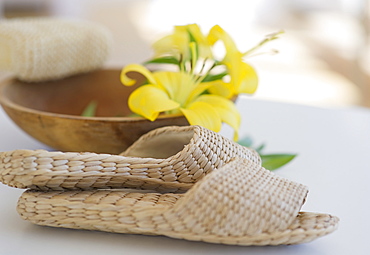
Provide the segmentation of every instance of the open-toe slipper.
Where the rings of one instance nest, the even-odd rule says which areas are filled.
[[[61,191],[25,191],[18,202],[18,211],[23,218],[36,224],[57,227],[127,233],[157,235],[189,240],[238,245],[269,245],[292,244],[308,242],[316,238],[330,233],[336,229],[339,218],[326,214],[299,212],[307,194],[307,187],[277,176],[247,159],[235,159],[218,170],[214,171],[198,182],[186,194],[132,193],[121,190]]]
[[[205,128],[199,126],[175,127],[158,128],[146,134],[120,155],[99,154],[93,153],[57,152],[50,152],[43,150],[18,150],[0,153],[0,181],[12,187],[45,190],[81,189],[136,188],[170,192],[188,190],[192,185],[209,173],[222,166],[232,158],[237,157],[246,158],[260,165],[262,160],[254,150],[241,146],[218,134]]]

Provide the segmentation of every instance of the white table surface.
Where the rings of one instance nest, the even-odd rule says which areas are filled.
[[[238,104],[243,116],[241,135],[250,134],[257,142],[267,142],[266,152],[295,152],[299,154],[291,163],[276,171],[277,174],[305,184],[311,188],[307,202],[303,207],[304,211],[326,212],[339,216],[341,220],[338,231],[309,243],[290,246],[266,247],[243,247],[211,244],[172,239],[164,237],[106,233],[102,232],[63,229],[37,226],[23,220],[18,215],[15,209],[18,197],[23,191],[0,184],[0,254],[54,255],[65,254],[113,255],[118,254],[176,254],[255,254],[346,255],[351,254],[355,255],[370,254],[370,216],[370,169],[369,165],[370,151],[370,110],[362,108],[325,109],[306,106],[241,98]],[[47,147],[31,138],[13,124],[1,108],[0,113],[0,151],[19,149],[48,149]],[[223,130],[224,134],[228,136],[228,130]]]

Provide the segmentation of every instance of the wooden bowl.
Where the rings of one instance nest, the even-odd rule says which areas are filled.
[[[137,74],[131,72],[131,76],[139,81],[136,86],[130,87],[123,86],[119,81],[120,70],[99,70],[86,74],[80,75],[57,81],[37,83],[27,83],[14,79],[9,79],[0,83],[0,103],[11,119],[21,128],[30,135],[45,144],[57,150],[66,151],[90,152],[118,154],[123,151],[142,135],[153,129],[164,126],[176,125],[180,126],[189,125],[186,119],[182,116],[165,115],[152,122],[140,117],[114,117],[118,116],[127,116],[131,113],[127,105],[128,96],[144,79]],[[84,117],[80,116],[83,110],[93,99],[98,103],[96,117]]]

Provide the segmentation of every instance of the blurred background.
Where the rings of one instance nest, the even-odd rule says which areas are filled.
[[[327,107],[360,106],[370,107],[370,83],[369,0],[363,0],[226,0],[106,0],[0,0],[0,15],[2,19],[9,18],[33,16],[54,16],[80,18],[99,22],[112,31],[115,41],[114,50],[106,66],[120,68],[125,64],[142,62],[151,57],[150,43],[171,31],[174,25],[183,25],[197,22],[205,33],[212,25],[219,24],[234,38],[240,50],[246,50],[258,43],[265,35],[283,29],[285,32],[280,39],[270,43],[263,48],[266,52],[276,48],[280,54],[266,54],[250,58],[249,63],[255,67],[260,77],[260,86],[253,98],[265,99]]]

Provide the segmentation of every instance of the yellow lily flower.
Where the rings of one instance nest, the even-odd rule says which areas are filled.
[[[128,76],[128,72],[138,72],[147,78],[147,84],[138,88],[129,96],[128,103],[131,111],[140,115],[152,121],[156,120],[161,113],[184,115],[191,125],[200,125],[217,132],[221,129],[222,123],[226,123],[234,129],[234,139],[238,140],[238,131],[240,124],[240,115],[234,103],[230,100],[243,93],[253,94],[258,86],[258,77],[253,67],[246,63],[243,58],[249,56],[267,42],[277,39],[280,32],[269,35],[256,46],[244,53],[240,52],[232,38],[218,25],[211,28],[207,36],[203,34],[197,24],[192,24],[183,26],[175,26],[172,34],[164,37],[153,44],[155,55],[153,59],[147,60],[145,64],[157,64],[174,65],[178,67],[178,72],[159,70],[152,72],[142,65],[132,64],[123,68],[121,74],[121,82],[128,87],[133,85],[137,82]],[[222,41],[226,52],[222,60],[214,58],[212,50],[217,41]]]
[[[190,125],[201,125],[216,132],[220,131],[222,122],[231,126],[235,131],[234,139],[237,139],[240,122],[240,115],[232,101],[217,95],[200,95],[209,88],[213,84],[208,82],[201,83],[195,79],[193,75],[185,72],[173,72],[163,71],[151,72],[143,66],[134,64],[124,67],[121,73],[121,82],[125,85],[130,86],[136,82],[127,76],[127,73],[132,71],[139,72],[147,78],[148,84],[138,88],[129,96],[128,103],[131,111],[153,121],[158,117],[161,112],[165,112],[175,114],[183,114],[187,119]]]
[[[177,56],[181,55],[183,59],[191,59],[191,53],[189,49],[189,45],[192,41],[196,42],[198,49],[198,56],[205,58],[212,58],[212,53],[211,48],[205,35],[201,31],[197,24],[189,24],[191,25],[179,26],[175,26],[173,34],[164,37],[155,42],[152,46],[155,52],[155,57],[159,57],[165,55],[172,55]]]
[[[230,36],[220,26],[216,25],[217,26],[212,27],[207,38],[208,42],[213,45],[219,40],[221,40],[225,46],[226,52],[225,56],[220,63],[225,65],[231,80],[227,83],[220,80],[214,82],[215,86],[210,89],[210,92],[216,94],[221,95],[227,98],[231,98],[239,94],[244,93],[253,94],[256,90],[258,86],[258,77],[254,69],[249,65],[243,61],[243,54],[237,49],[236,45]]]

